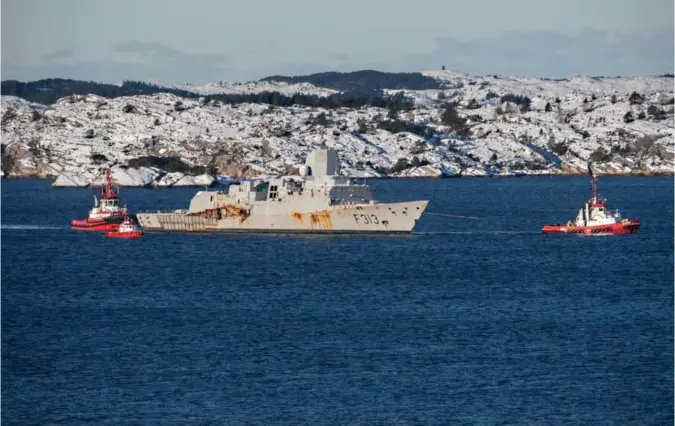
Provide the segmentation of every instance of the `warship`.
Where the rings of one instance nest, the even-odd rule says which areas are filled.
[[[187,210],[149,212],[145,211],[136,214],[139,223],[145,231],[188,232],[261,233],[340,233],[353,234],[370,233],[377,234],[410,233],[429,204],[428,200],[386,203],[373,200],[369,185],[357,183],[347,176],[340,176],[340,162],[338,152],[323,145],[308,154],[304,165],[299,167],[298,174],[266,179],[245,180],[230,184],[226,191],[199,191],[191,200]]]

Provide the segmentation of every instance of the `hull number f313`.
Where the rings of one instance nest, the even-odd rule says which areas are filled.
[[[371,215],[363,214],[353,214],[356,223],[359,224],[379,224],[380,222],[376,215],[372,214]]]

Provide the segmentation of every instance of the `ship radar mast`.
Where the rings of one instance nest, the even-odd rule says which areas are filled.
[[[597,204],[598,200],[598,187],[597,178],[594,174],[592,168],[592,163],[588,163],[588,170],[589,174],[591,177],[591,190],[592,202]]]
[[[117,199],[118,197],[117,193],[114,192],[112,188],[112,178],[111,174],[110,169],[106,169],[105,185],[101,189],[101,200],[112,199]]]

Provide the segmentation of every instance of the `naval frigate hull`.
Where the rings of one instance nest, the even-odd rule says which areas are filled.
[[[429,201],[414,201],[410,202],[331,206],[324,210],[308,212],[292,211],[284,213],[266,213],[263,206],[259,213],[244,206],[225,206],[221,208],[196,213],[178,212],[137,212],[137,218],[144,230],[153,232],[236,233],[309,233],[332,234],[393,234],[410,233],[427,206]]]

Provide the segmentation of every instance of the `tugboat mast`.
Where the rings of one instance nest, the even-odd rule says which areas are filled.
[[[588,163],[588,167],[589,175],[591,176],[592,180],[591,182],[592,184],[591,188],[592,198],[593,203],[596,203],[598,199],[598,191],[597,178],[594,174],[592,168],[592,163]]]
[[[116,198],[116,194],[112,189],[112,178],[111,174],[110,169],[106,169],[106,180],[105,187],[101,187],[101,198],[103,199],[107,199]]]

